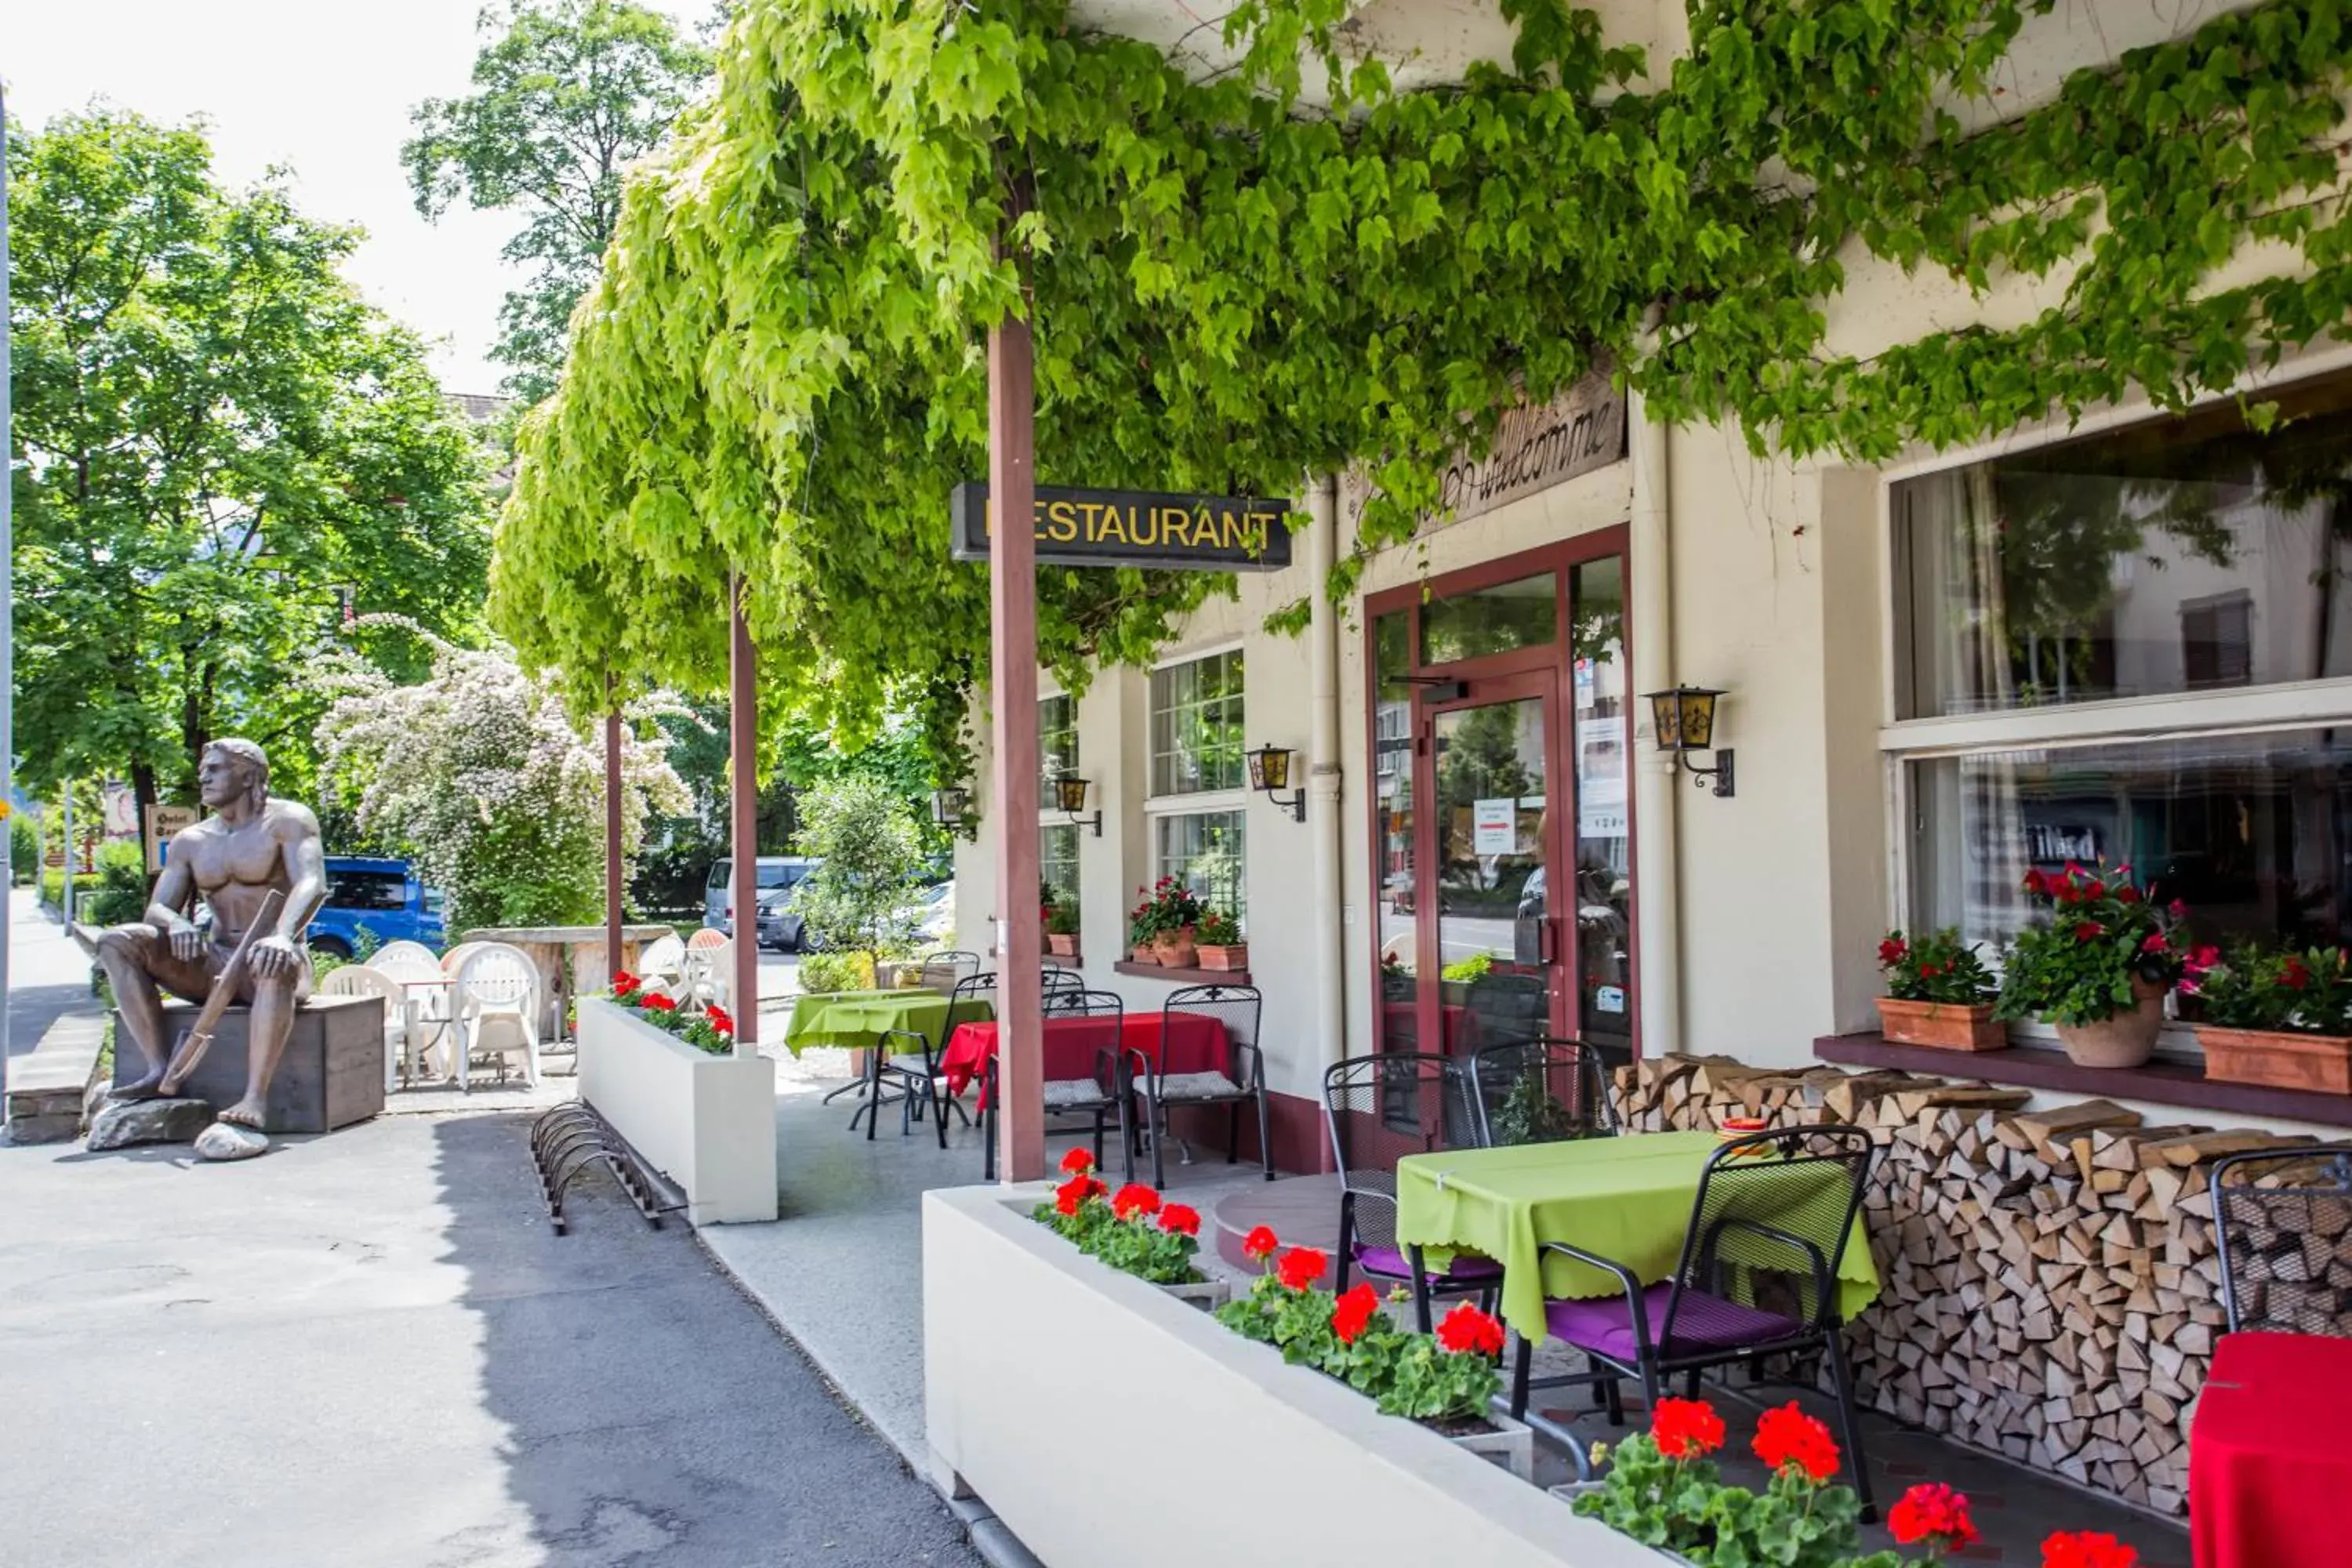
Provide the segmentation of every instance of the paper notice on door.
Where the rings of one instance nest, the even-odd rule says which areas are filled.
[[[1480,857],[1513,855],[1517,849],[1517,800],[1510,797],[1475,800],[1474,804],[1474,854]]]

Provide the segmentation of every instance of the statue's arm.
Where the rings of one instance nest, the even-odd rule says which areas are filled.
[[[191,868],[194,850],[188,830],[175,836],[162,871],[151,894],[151,900],[142,918],[158,931],[167,932],[182,929],[194,929],[186,914],[195,888]]]
[[[288,802],[280,839],[284,868],[291,886],[277,926],[277,934],[291,942],[299,940],[325,897],[327,889],[320,829],[313,814],[306,807]]]

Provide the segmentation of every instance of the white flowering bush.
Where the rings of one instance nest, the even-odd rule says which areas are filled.
[[[334,696],[318,729],[323,794],[353,815],[361,830],[414,858],[426,882],[445,889],[452,933],[485,926],[586,923],[603,918],[604,801],[602,735],[574,722],[550,683],[524,672],[505,646],[467,650],[417,632],[433,652],[432,674],[419,685],[397,685],[357,656],[328,658],[310,678]],[[624,855],[634,860],[648,812],[676,814],[688,809],[688,793],[667,762],[667,738],[638,739],[638,722],[672,705],[656,700],[624,712]]]

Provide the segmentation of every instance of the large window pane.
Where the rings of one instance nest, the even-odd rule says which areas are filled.
[[[1075,700],[1064,694],[1040,700],[1040,748],[1042,778],[1048,783],[1065,775],[1076,775],[1080,773]],[[1052,797],[1049,788],[1046,797],[1050,805]]]
[[[1167,795],[1242,788],[1245,781],[1243,654],[1236,650],[1154,670],[1151,681],[1151,794]]]
[[[2284,394],[2270,434],[2250,429],[2233,404],[1902,482],[1894,490],[1899,651],[1907,666],[1901,716],[1921,717],[2352,675],[2352,604],[2345,576],[2352,499],[2352,380],[2337,378]]]
[[[1155,819],[1155,864],[1158,875],[1172,877],[1220,911],[1230,911],[1246,925],[1245,887],[1244,875],[1244,818],[1240,811],[1162,816]]]
[[[1411,977],[1416,969],[1412,736],[1412,689],[1405,678],[1412,672],[1409,612],[1395,611],[1376,617],[1372,637],[1378,686],[1373,714],[1374,742],[1373,782],[1377,816],[1378,910],[1381,960],[1388,990],[1399,991],[1405,1000],[1403,1029],[1411,1030]]]
[[[1576,774],[1575,900],[1580,1033],[1591,1043],[1629,1054],[1632,1043],[1630,792],[1627,672],[1623,645],[1623,565],[1613,557],[1577,566],[1572,575],[1574,763]]]
[[[1557,578],[1549,573],[1429,602],[1423,609],[1423,662],[1433,665],[1553,643],[1558,630]]]
[[[1079,828],[1074,825],[1055,825],[1041,828],[1041,875],[1043,901],[1075,910],[1079,907]]]
[[[2352,736],[2339,730],[2307,730],[2014,752],[1910,763],[1916,811],[1913,853],[1914,919],[1919,926],[1958,925],[1969,938],[2000,941],[2029,923],[2033,914],[2018,888],[2027,869],[2061,870],[2067,861],[2127,863],[2164,898],[2185,900],[2197,941],[2226,943],[2244,938],[2334,945],[2347,938],[2345,858],[2352,838]]]

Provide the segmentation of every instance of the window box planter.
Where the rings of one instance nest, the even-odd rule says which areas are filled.
[[[1984,1051],[2006,1048],[2009,1044],[2005,1025],[1996,1019],[1992,1004],[1968,1005],[1906,1000],[1883,996],[1876,999],[1884,1037],[1893,1042],[1961,1051]]]
[[[2207,1078],[2218,1081],[2343,1095],[2352,1094],[2352,1037],[2227,1028],[2200,1024],[2195,1033],[2204,1054]]]
[[[643,1157],[687,1193],[688,1220],[695,1225],[774,1220],[778,1216],[774,1063],[762,1056],[713,1055],[694,1047],[600,996],[579,999],[579,1091]]]
[[[1213,1499],[1220,1568],[1297,1568],[1306,1540],[1317,1563],[1475,1563],[1482,1568],[1658,1568],[1652,1552],[1423,1426],[1381,1414],[1362,1394],[1240,1336],[1163,1289],[1107,1268],[1028,1217],[1046,1187],[976,1187],[928,1192],[923,1206],[925,1362],[929,1466],[942,1489],[973,1491],[1045,1563],[1118,1563],[1123,1568],[1193,1568],[1202,1558],[1197,1533],[1170,1529],[1166,1511],[1135,1506],[1139,1483],[1159,1497]],[[1104,1369],[1115,1369],[1118,1443],[1102,1441]],[[1378,1499],[1377,1507],[1323,1507],[1330,1499]]]
[[[1230,1281],[1221,1278],[1198,1279],[1181,1284],[1162,1285],[1158,1288],[1169,1296],[1194,1307],[1205,1313],[1213,1313],[1231,1299],[1232,1291]]]
[[[1079,954],[1078,939],[1076,934],[1060,934],[1048,932],[1045,939],[1049,953],[1055,956],[1076,958]]]
[[[1432,1426],[1459,1449],[1496,1463],[1524,1482],[1534,1482],[1534,1435],[1532,1429],[1497,1408],[1476,1421],[1467,1431]]]
[[[1203,944],[1197,947],[1198,966],[1202,970],[1223,972],[1243,972],[1248,969],[1248,947],[1245,942],[1227,945]]]

